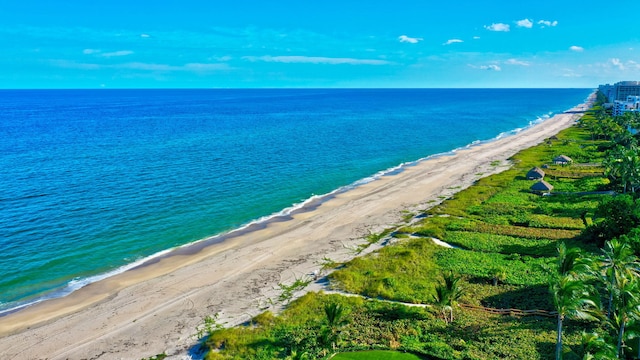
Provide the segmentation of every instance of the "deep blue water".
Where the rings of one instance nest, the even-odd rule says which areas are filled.
[[[475,141],[491,139],[582,103],[592,89],[363,89],[247,90],[0,90],[0,295],[0,310],[45,297],[58,296],[134,262],[164,250],[238,228],[260,218],[272,215],[312,197],[340,189],[399,165],[465,146]]]

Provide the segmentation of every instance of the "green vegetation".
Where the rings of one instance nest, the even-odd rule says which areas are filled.
[[[365,351],[361,352],[344,353],[338,354],[331,359],[335,360],[419,360],[424,359],[413,354],[394,351]]]
[[[331,287],[363,297],[310,293],[292,302],[280,316],[262,313],[246,326],[212,331],[206,342],[209,359],[327,359],[337,353],[336,359],[368,359],[381,353],[363,350],[405,351],[427,359],[599,359],[640,357],[640,295],[638,255],[640,251],[640,204],[636,198],[640,182],[640,161],[621,161],[621,157],[630,156],[637,140],[625,130],[639,125],[635,118],[609,119],[598,107],[581,119],[580,124],[563,131],[540,145],[520,152],[510,159],[513,165],[510,169],[483,179],[422,214],[417,222],[367,237],[364,247],[392,235],[397,243],[343,264],[329,276]],[[529,168],[544,165],[547,180],[554,186],[554,196],[539,196],[528,191],[533,182],[524,177]],[[561,154],[574,158],[574,163],[566,166],[553,165],[550,160]],[[431,237],[447,242],[457,248],[437,246]],[[406,355],[401,352],[390,352],[387,357]],[[338,265],[326,259],[328,269]],[[524,317],[525,310],[537,313]],[[414,218],[414,214],[406,214],[406,220]],[[611,190],[625,194],[613,196]],[[423,305],[414,306],[389,301]]]
[[[352,293],[360,294],[374,298],[378,297],[406,302],[428,303],[434,294],[433,290],[439,273],[437,265],[431,261],[433,253],[439,250],[430,240],[422,238],[404,242],[394,246],[384,247],[373,255],[356,258],[349,263],[344,271],[337,271],[331,274],[331,281],[340,284],[342,289]]]
[[[279,283],[278,285],[281,291],[281,292],[278,298],[279,301],[288,303],[293,297],[296,292],[301,290],[305,288],[309,284],[314,280],[307,278],[296,278],[292,284],[286,285],[288,284]]]
[[[160,354],[147,358],[141,360],[164,360],[167,356],[167,355],[163,353],[164,354]]]

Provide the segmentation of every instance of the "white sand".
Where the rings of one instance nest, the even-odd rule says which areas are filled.
[[[490,165],[496,160],[507,166],[506,159],[522,149],[535,145],[574,123],[580,114],[561,114],[536,126],[509,137],[458,152],[454,155],[424,161],[394,176],[387,176],[337,196],[312,211],[295,215],[293,220],[271,224],[266,228],[206,248],[194,255],[173,256],[143,268],[132,270],[90,285],[63,298],[47,301],[10,315],[0,318],[0,359],[138,359],[165,352],[177,358],[187,358],[187,349],[196,343],[195,335],[205,316],[220,313],[220,319],[230,325],[241,323],[259,313],[278,297],[278,283],[289,283],[318,269],[323,257],[343,262],[355,255],[349,248],[363,242],[363,236],[401,222],[402,210],[414,211],[428,208],[438,201],[470,185],[478,178],[506,169]]]

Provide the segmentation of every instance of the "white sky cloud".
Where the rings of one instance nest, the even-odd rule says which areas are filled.
[[[82,54],[89,55],[98,55],[104,57],[112,57],[125,56],[133,54],[134,52],[129,50],[125,50],[110,52],[102,52],[102,50],[96,49],[84,49]]]
[[[500,71],[502,70],[500,66],[495,64],[487,65],[473,65],[469,64],[468,66],[472,67],[472,68],[484,70],[496,71]]]
[[[480,39],[480,36],[473,36],[473,39],[478,40],[476,39]]]
[[[571,51],[580,52],[584,51],[584,48],[582,47],[573,45],[569,48]]]
[[[130,55],[134,53],[133,51],[125,50],[120,50],[122,51],[117,51],[105,53],[101,53],[100,56],[105,57],[114,57],[125,56]]]
[[[423,38],[415,38],[409,37],[405,35],[402,35],[398,37],[398,38],[400,42],[412,43],[413,44],[418,43],[418,42],[423,40]]]
[[[222,63],[189,63],[182,65],[174,65],[150,63],[133,62],[127,63],[109,66],[108,67],[137,70],[156,71],[162,71],[166,72],[175,71],[204,72],[223,70],[229,69],[229,65]]]
[[[151,36],[148,34],[142,33],[144,34],[140,34],[140,37],[144,38],[148,38]]]
[[[209,58],[209,60],[213,60],[221,62],[227,62],[233,60],[233,57],[229,55],[224,55],[226,56],[221,56],[213,57]]]
[[[462,43],[463,41],[464,40],[456,39],[449,39],[448,41],[443,44],[444,45],[449,45],[455,43]]]
[[[491,64],[493,65],[486,65],[480,66],[480,69],[487,70],[497,71],[501,71],[501,68],[497,65]]]
[[[526,61],[523,61],[515,59],[512,58],[505,61],[504,63],[510,65],[531,66],[530,65],[530,63]]]
[[[222,63],[188,63],[183,66],[183,69],[187,71],[204,72],[216,71],[229,69],[228,64]]]
[[[518,27],[532,28],[533,27],[533,23],[531,20],[527,19],[521,19],[523,20],[518,20],[516,23]]]
[[[599,63],[595,64],[595,66],[609,70],[613,67],[617,68],[618,71],[626,71],[626,72],[635,74],[638,71],[640,71],[640,63],[632,60],[627,60],[625,61],[619,58],[609,58],[606,63]]]
[[[506,32],[510,31],[510,25],[502,23],[494,23],[488,26],[485,25],[484,28],[490,31],[502,32]]]
[[[132,63],[119,64],[111,67],[137,70],[156,71],[176,71],[181,69],[182,67],[165,64],[148,63],[134,62],[130,62]]]
[[[329,64],[334,65],[339,64],[362,65],[385,65],[391,63],[385,60],[369,59],[343,58],[321,57],[297,56],[262,56],[258,57],[252,56],[247,56],[242,58],[249,61],[279,62],[280,63],[301,63],[324,64]]]
[[[558,21],[541,20],[536,23],[540,25],[543,27],[554,27],[558,25]]]
[[[51,60],[50,63],[56,67],[86,70],[115,69],[122,69],[165,72],[181,71],[192,72],[207,72],[223,70],[227,70],[231,68],[225,63],[189,63],[182,65],[175,65],[151,63],[133,62],[118,64],[109,64],[109,65],[89,63],[82,63],[66,60]]]
[[[624,70],[625,68],[624,64],[623,64],[619,58],[612,58],[611,60],[610,58],[610,63],[614,66],[619,68],[620,70]]]

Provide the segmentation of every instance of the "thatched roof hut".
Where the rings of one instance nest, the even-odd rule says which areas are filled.
[[[540,180],[531,186],[530,189],[532,192],[544,194],[545,193],[549,193],[553,190],[553,186],[545,181],[544,180]]]
[[[561,155],[556,157],[553,160],[554,164],[559,165],[566,165],[574,161],[569,157],[565,155]]]
[[[541,169],[537,167],[535,167],[528,171],[526,178],[530,180],[543,179],[545,175],[544,171]]]

